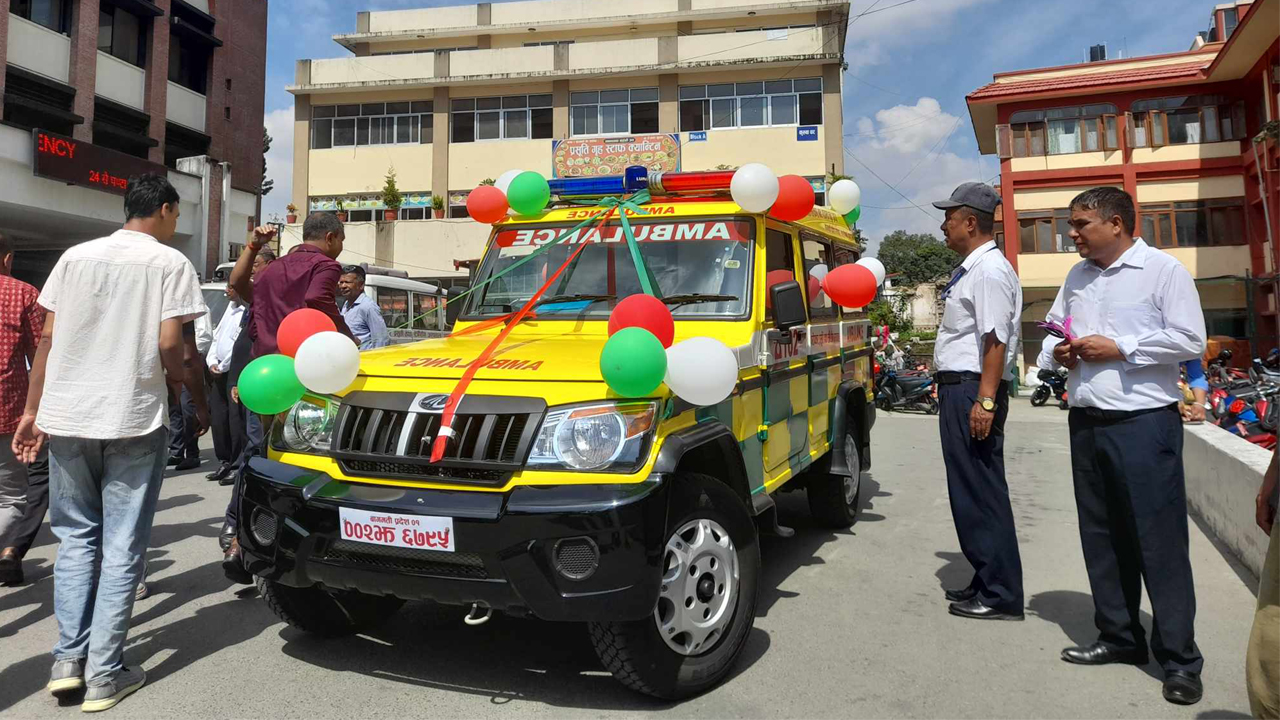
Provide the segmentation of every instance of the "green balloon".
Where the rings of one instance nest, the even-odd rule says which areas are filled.
[[[608,386],[620,396],[632,398],[651,395],[663,382],[667,367],[667,356],[661,342],[648,330],[638,327],[629,327],[620,330],[611,336],[605,344],[600,357],[600,370]]]
[[[271,354],[257,358],[246,366],[239,379],[238,390],[241,401],[248,410],[263,415],[272,415],[287,411],[303,397],[305,389],[295,373],[294,359],[282,354]]]
[[[545,209],[550,199],[550,190],[546,179],[537,172],[527,171],[517,176],[509,185],[507,195],[509,204],[518,214],[528,216],[539,214]]]
[[[861,207],[857,206],[843,217],[845,218],[847,224],[852,227],[860,217],[861,213]]]

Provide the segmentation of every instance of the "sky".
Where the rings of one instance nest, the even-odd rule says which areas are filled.
[[[966,94],[991,81],[993,73],[1081,62],[1088,46],[1105,42],[1113,59],[1188,50],[1196,32],[1207,29],[1214,0],[853,0],[845,53],[848,69],[844,74],[845,171],[862,187],[863,212],[859,227],[874,250],[883,236],[897,230],[938,233],[941,216],[929,203],[948,197],[957,184],[973,180],[992,182],[998,178],[998,160],[992,155],[980,156],[964,100]],[[293,98],[284,88],[293,82],[295,60],[350,56],[330,36],[354,31],[357,10],[418,8],[463,4],[453,0],[360,0],[350,4],[319,0],[271,0],[269,10],[266,127],[275,140],[266,161],[276,189],[264,200],[264,216],[283,215],[291,194]]]

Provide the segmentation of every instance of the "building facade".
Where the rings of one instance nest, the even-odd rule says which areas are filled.
[[[293,203],[300,210],[342,210],[347,216],[347,260],[400,268],[419,278],[465,274],[453,264],[479,258],[489,229],[466,218],[466,193],[510,169],[534,170],[548,177],[621,174],[627,165],[646,165],[654,169],[709,170],[762,161],[780,174],[804,175],[821,193],[827,173],[843,171],[841,71],[849,0],[651,0],[633,5],[577,0],[537,0],[357,14],[357,32],[334,37],[353,57],[299,61],[292,91],[296,98]],[[384,223],[380,190],[392,169],[405,201],[395,222]]]
[[[1210,336],[1250,340],[1256,355],[1277,345],[1275,280],[1280,226],[1280,177],[1274,120],[1280,117],[1280,0],[1254,0],[1216,6],[1212,12],[1210,30],[1199,35],[1186,52],[999,74],[966,98],[981,152],[1000,156],[1002,247],[1024,285],[1023,360],[1033,366],[1044,333],[1034,325],[1045,316],[1068,271],[1079,259],[1067,234],[1068,202],[1089,187],[1108,185],[1126,189],[1139,205],[1138,235],[1184,262],[1198,284]]]
[[[106,234],[122,222],[121,194],[128,176],[148,171],[167,173],[183,198],[177,243],[203,275],[230,258],[259,212],[262,175],[267,6],[266,0],[0,0],[0,95],[4,99],[0,133],[0,230],[16,242],[18,276],[40,283],[62,251],[74,243]]]

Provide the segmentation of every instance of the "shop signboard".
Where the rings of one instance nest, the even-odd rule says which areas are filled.
[[[680,142],[678,134],[658,134],[622,137],[569,139],[553,142],[553,177],[592,177],[622,175],[626,167],[643,166],[653,171],[677,171],[680,167]]]

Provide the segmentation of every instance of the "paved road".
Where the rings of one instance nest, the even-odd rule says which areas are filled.
[[[765,539],[763,584],[757,623],[735,676],[715,692],[680,705],[663,704],[629,693],[601,670],[581,627],[499,617],[477,629],[462,625],[462,611],[417,604],[406,606],[388,626],[370,635],[330,641],[303,636],[279,622],[254,595],[228,587],[216,568],[216,535],[227,493],[195,474],[171,478],[165,485],[150,553],[152,597],[138,604],[126,658],[148,670],[149,684],[111,713],[112,717],[224,717],[257,716],[322,718],[608,716],[645,712],[684,717],[1248,717],[1242,667],[1254,600],[1246,572],[1230,565],[1194,524],[1191,541],[1199,607],[1198,640],[1206,657],[1205,701],[1189,709],[1166,704],[1161,698],[1158,667],[1072,667],[1057,659],[1061,646],[1093,640],[1092,608],[1079,545],[1065,440],[1065,414],[1054,408],[1035,409],[1018,400],[1010,420],[1009,475],[1025,570],[1028,616],[1025,623],[986,623],[949,617],[939,589],[969,579],[951,524],[934,418],[898,415],[883,417],[874,432],[874,472],[864,481],[862,518],[850,533],[832,533],[813,527],[800,492],[781,498],[785,519],[799,530],[792,539]],[[56,629],[52,614],[52,544],[46,535],[28,557],[32,585],[0,591],[0,717],[48,717],[70,713],[42,691]]]

